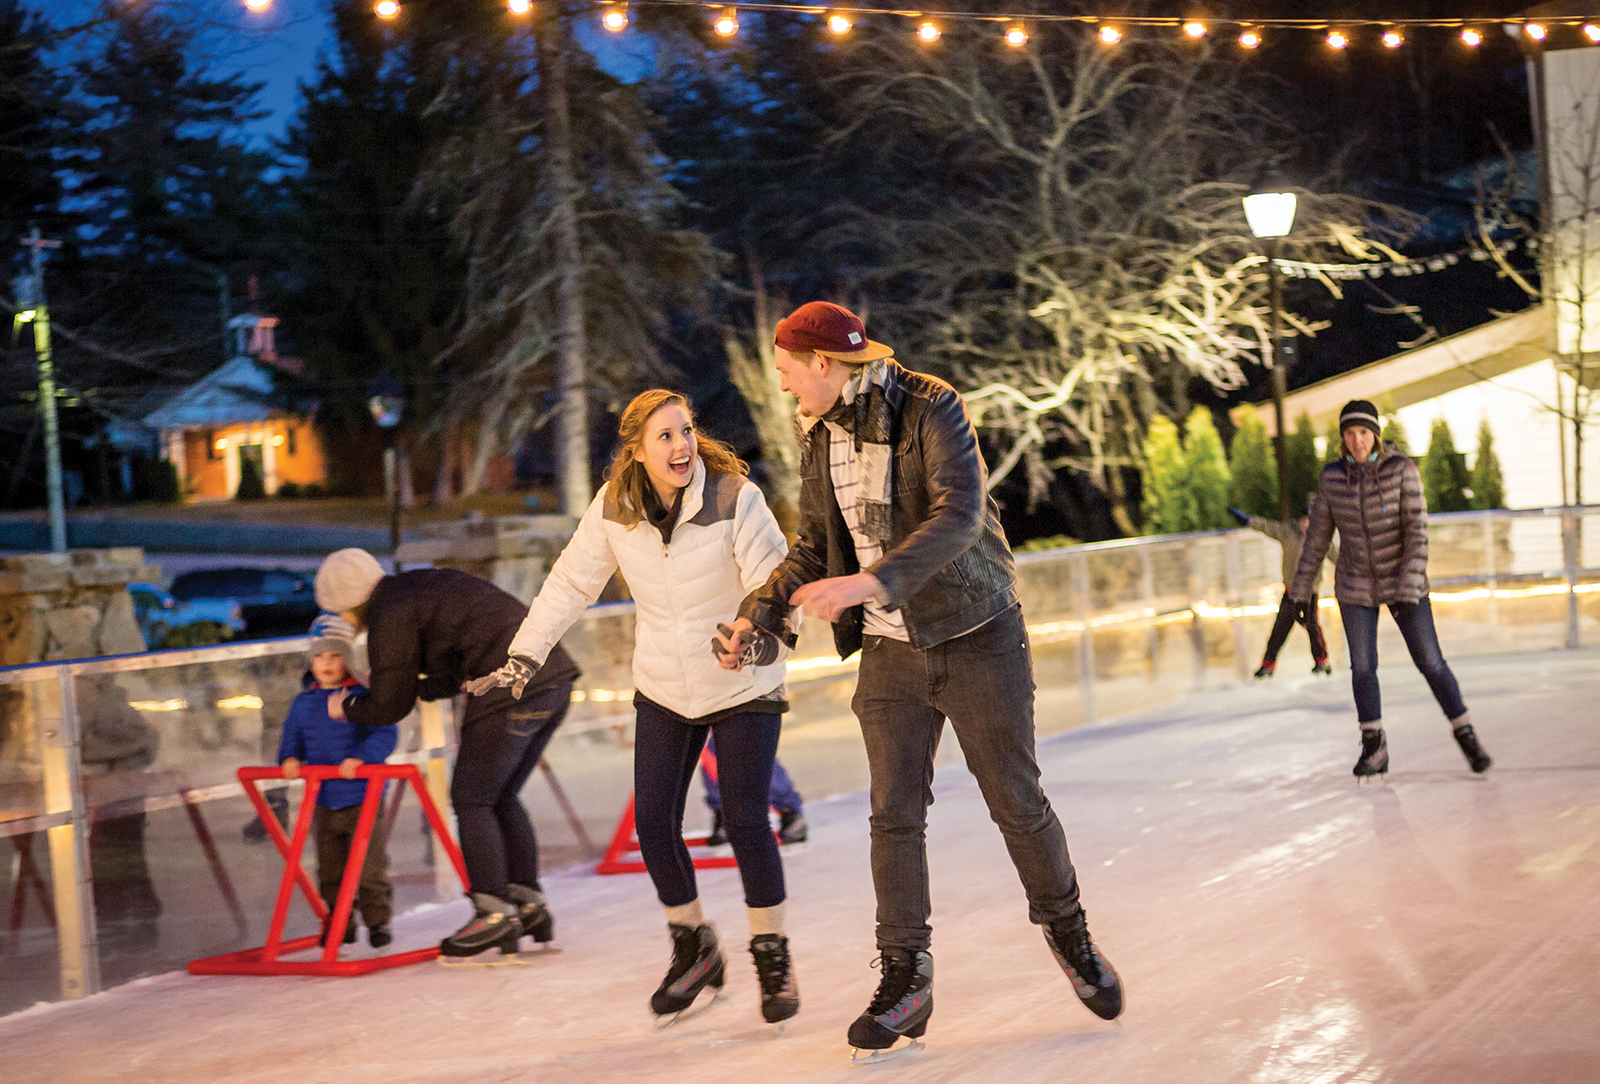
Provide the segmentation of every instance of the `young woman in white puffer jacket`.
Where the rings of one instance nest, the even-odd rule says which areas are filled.
[[[767,819],[767,797],[786,698],[783,649],[769,637],[747,649],[751,664],[736,671],[719,667],[712,646],[720,623],[731,622],[743,597],[763,583],[788,550],[782,532],[742,461],[724,444],[698,435],[686,396],[654,389],[636,396],[620,418],[621,448],[607,472],[607,481],[554,565],[514,640],[506,668],[479,681],[483,689],[526,682],[577,617],[598,597],[613,573],[621,573],[635,601],[635,818],[642,856],[668,916],[674,959],[651,1004],[658,1017],[681,1012],[707,987],[722,988],[725,963],[714,932],[704,916],[682,827],[687,792],[708,735],[714,732],[725,829],[742,878],[765,1019],[775,1023],[794,1015],[800,1006],[784,932],[785,884],[779,849]]]

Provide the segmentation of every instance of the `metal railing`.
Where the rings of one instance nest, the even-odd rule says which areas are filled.
[[[274,763],[278,727],[301,683],[306,637],[0,669],[0,847],[13,851],[1,877],[0,1012],[8,1008],[4,987],[18,974],[31,975],[28,997],[46,996],[44,956],[55,956],[51,984],[60,998],[81,997],[106,985],[103,960],[114,962],[114,982],[150,965],[169,969],[174,959],[130,963],[102,934],[135,940],[157,880],[182,877],[188,898],[213,880],[225,909],[200,901],[172,953],[203,954],[242,940],[262,918],[240,902],[233,878],[276,881],[268,848],[242,848],[213,829],[218,824],[249,831],[252,814],[233,775],[240,765]],[[1173,703],[1198,689],[1247,680],[1283,592],[1278,544],[1252,531],[1235,530],[1092,544],[1018,556],[1020,589],[1033,645],[1040,735]],[[1448,656],[1577,646],[1600,605],[1600,523],[1600,506],[1440,515],[1430,519],[1430,571],[1437,624]],[[604,838],[632,783],[626,772],[632,721],[632,605],[592,607],[563,640],[584,669],[570,714],[546,758],[588,774],[580,799],[597,837]],[[807,621],[791,672],[790,730],[846,715],[856,659],[837,660],[827,625]],[[435,800],[445,809],[452,738],[449,701],[423,706],[404,722],[397,760],[420,764]],[[449,863],[435,862],[426,832],[400,823],[396,875],[427,899],[455,893]],[[842,775],[807,781],[811,792],[856,788]],[[1328,621],[1330,648],[1341,650],[1338,622]],[[31,846],[40,833],[49,841],[42,856]],[[1291,636],[1287,659],[1303,650]],[[602,765],[592,753],[612,749]]]

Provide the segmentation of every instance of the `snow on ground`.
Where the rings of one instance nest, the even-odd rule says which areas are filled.
[[[1393,763],[1388,785],[1358,787],[1348,772],[1358,746],[1347,681],[1281,677],[1271,684],[1199,695],[1175,707],[1041,742],[1045,785],[1068,827],[1093,933],[1126,982],[1129,1003],[1121,1026],[1100,1022],[1078,1004],[1027,916],[1019,885],[970,777],[958,767],[940,768],[930,826],[937,998],[926,1051],[884,1066],[850,1067],[843,1033],[875,989],[864,794],[813,804],[809,848],[789,856],[791,934],[804,1007],[780,1039],[760,1022],[735,872],[702,872],[702,892],[730,956],[729,999],[700,1019],[656,1033],[645,1007],[670,955],[663,921],[646,876],[598,877],[579,869],[547,878],[561,950],[520,968],[450,969],[428,964],[355,979],[159,977],[0,1019],[0,1059],[8,1083],[261,1081],[416,1084],[864,1081],[1147,1082],[1572,1082],[1600,1080],[1600,734],[1592,704],[1596,650],[1468,659],[1456,668],[1495,767],[1482,779],[1469,774],[1423,684],[1401,656],[1383,670]],[[439,938],[465,919],[464,902],[418,910],[398,921],[400,947]]]

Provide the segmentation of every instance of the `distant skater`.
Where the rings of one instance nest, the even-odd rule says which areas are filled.
[[[1275,673],[1277,657],[1294,625],[1299,622],[1307,631],[1314,660],[1313,675],[1332,675],[1325,639],[1320,626],[1316,598],[1322,582],[1322,567],[1320,563],[1303,620],[1297,615],[1300,611],[1289,593],[1298,565],[1309,516],[1304,514],[1292,525],[1276,520],[1251,515],[1235,508],[1228,511],[1239,523],[1278,541],[1281,547],[1281,571],[1284,590],[1276,619],[1268,640],[1261,665],[1253,676],[1257,679],[1270,679]],[[1338,543],[1332,542],[1326,559],[1337,563]]]
[[[1336,567],[1335,590],[1348,648],[1363,748],[1352,772],[1361,778],[1387,772],[1389,757],[1382,719],[1376,641],[1379,606],[1388,607],[1417,666],[1450,724],[1459,747],[1474,773],[1484,773],[1493,763],[1479,742],[1456,680],[1440,650],[1429,599],[1427,506],[1416,462],[1382,439],[1378,414],[1371,401],[1354,400],[1346,404],[1339,415],[1343,457],[1323,468],[1291,592],[1297,607],[1297,618],[1304,618],[1314,603],[1315,584],[1336,528],[1342,545]]]

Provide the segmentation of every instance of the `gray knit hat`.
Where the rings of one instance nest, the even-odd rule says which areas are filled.
[[[308,658],[327,652],[336,652],[342,656],[347,672],[353,673],[355,668],[354,645],[355,630],[342,618],[333,614],[321,614],[313,621],[310,631],[315,638],[308,650]]]
[[[1341,432],[1353,426],[1365,426],[1381,439],[1382,425],[1377,409],[1372,402],[1364,400],[1352,400],[1345,405],[1340,412],[1339,427]]]
[[[352,610],[368,601],[376,585],[385,575],[383,568],[371,554],[361,548],[347,548],[334,552],[325,559],[315,576],[315,598],[321,609],[337,614]]]

